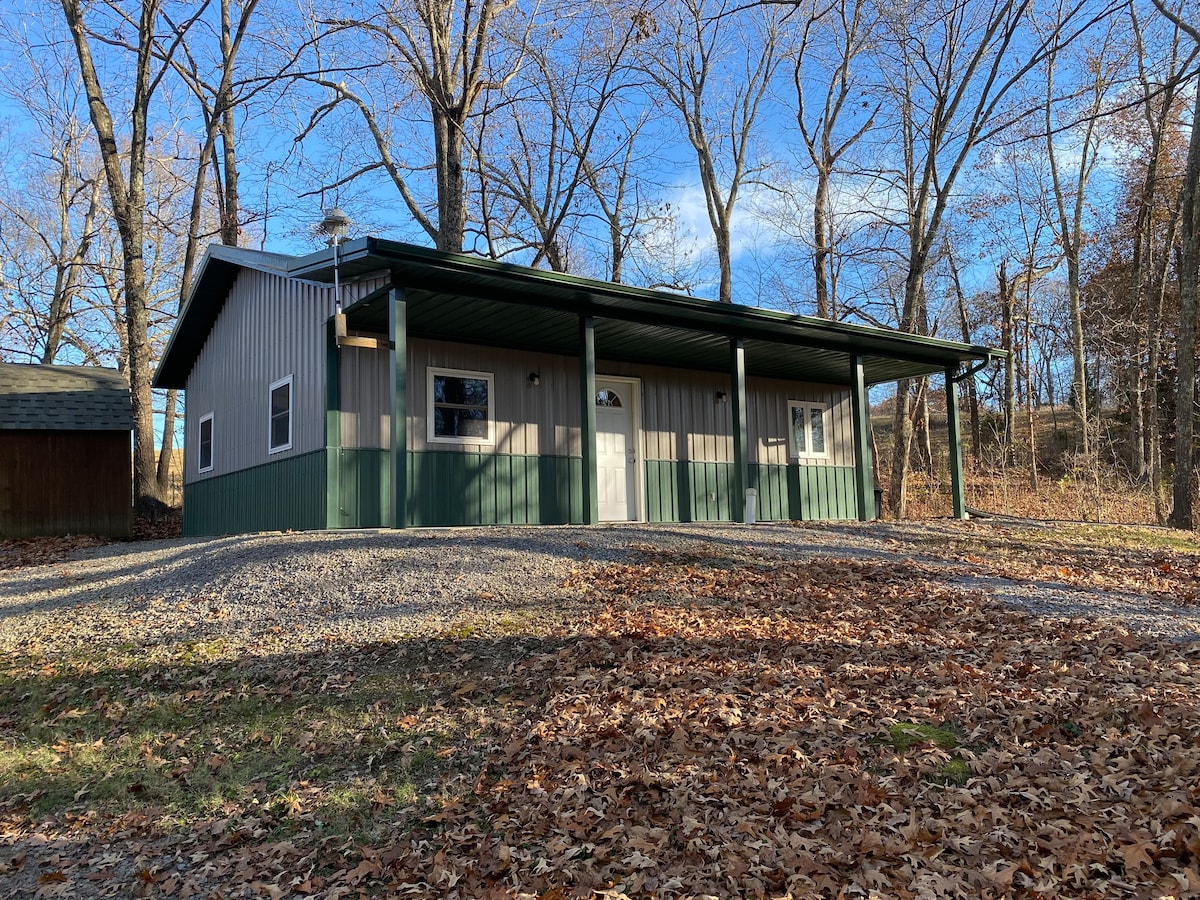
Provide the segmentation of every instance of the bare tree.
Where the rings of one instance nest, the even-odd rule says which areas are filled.
[[[165,73],[165,67],[155,62],[157,31],[160,25],[160,0],[144,0],[133,34],[126,43],[134,48],[133,73],[125,87],[129,94],[127,131],[119,130],[92,53],[92,35],[86,23],[83,0],[60,0],[74,47],[103,166],[113,220],[119,233],[122,259],[122,289],[130,384],[134,418],[134,496],[139,506],[158,499],[152,398],[150,388],[152,352],[149,340],[150,308],[144,255],[146,235],[146,171],[151,104]],[[202,3],[191,17],[175,26],[173,37],[166,46],[169,58],[206,4]],[[108,7],[117,16],[105,22],[108,29],[122,25],[118,9]]]
[[[517,0],[390,0],[373,15],[362,18],[337,18],[320,20],[331,30],[321,41],[328,45],[339,37],[366,44],[358,49],[360,62],[343,64],[334,75],[318,73],[307,78],[330,91],[333,98],[316,109],[300,138],[313,131],[336,107],[348,103],[360,113],[379,157],[323,187],[328,191],[378,169],[384,170],[413,218],[441,251],[462,251],[467,223],[464,170],[468,123],[484,93],[501,88],[519,70],[526,36],[537,18],[532,10],[525,18],[517,14]],[[428,112],[436,193],[435,212],[432,219],[418,197],[406,172],[425,168],[424,158],[409,164],[398,157],[389,117],[403,114],[395,97],[396,81],[411,84]],[[504,47],[516,49],[507,57],[498,49],[497,31],[509,26],[517,36],[505,41]],[[367,79],[372,76],[383,79],[375,85],[381,96],[374,97]]]
[[[1056,98],[1056,79],[1062,62],[1058,48],[1051,48],[1044,62],[1045,94],[1043,99],[1044,147],[1050,171],[1052,193],[1056,210],[1056,230],[1066,266],[1073,371],[1071,399],[1076,418],[1078,439],[1083,453],[1089,452],[1088,403],[1085,344],[1081,292],[1081,262],[1086,236],[1084,223],[1088,184],[1099,160],[1103,131],[1100,127],[1100,117],[1110,100],[1110,92],[1116,78],[1124,69],[1124,56],[1115,45],[1117,25],[1115,16],[1076,53],[1078,65],[1068,98]],[[1064,173],[1064,164],[1073,166],[1069,173]]]
[[[901,4],[884,17],[889,32],[882,67],[889,76],[890,91],[898,120],[894,123],[902,161],[898,185],[905,202],[898,221],[907,245],[904,295],[899,324],[902,331],[921,333],[927,320],[925,274],[960,174],[980,142],[1009,124],[1002,116],[1002,103],[1013,89],[1050,54],[1068,44],[1109,12],[1082,1],[1063,4],[1056,10],[1053,27],[1040,33],[1031,28],[1031,0],[992,0],[983,4],[941,0],[924,4]],[[908,382],[899,383],[894,415],[893,463],[887,503],[894,516],[903,517],[906,505],[906,479],[912,436]]]
[[[476,122],[474,148],[475,167],[480,186],[481,221],[489,253],[494,256],[532,251],[532,266],[545,265],[556,271],[577,270],[571,259],[571,234],[582,229],[591,185],[633,153],[633,135],[625,131],[620,106],[633,87],[626,59],[633,44],[646,36],[642,20],[598,7],[570,12],[563,10],[554,29],[542,31],[522,49],[526,62],[519,74],[490,96]]]
[[[868,100],[866,88],[858,82],[856,67],[860,56],[864,55],[874,38],[876,8],[874,0],[834,0],[828,5],[811,9],[803,22],[792,62],[792,73],[797,103],[796,118],[805,150],[812,165],[815,186],[811,210],[814,284],[817,316],[836,319],[836,268],[829,265],[835,250],[832,237],[831,187],[835,173],[844,158],[873,126],[881,102]],[[815,92],[819,95],[814,114],[809,96]],[[818,79],[813,72],[824,64],[823,77]]]
[[[156,54],[171,65],[199,104],[204,133],[193,179],[182,263],[178,276],[177,310],[183,308],[202,241],[208,233],[204,226],[208,208],[206,202],[208,174],[211,169],[218,220],[217,234],[221,243],[230,247],[238,245],[241,222],[241,208],[235,113],[239,104],[274,80],[270,76],[257,78],[252,86],[237,82],[238,58],[260,0],[245,0],[235,6],[234,0],[219,0],[219,19],[216,26],[215,80],[207,70],[191,41],[184,41],[176,52],[159,42]],[[171,389],[165,393],[163,436],[158,456],[156,479],[160,495],[165,495],[170,482],[178,391]],[[191,36],[198,40],[200,29],[194,29]],[[247,88],[246,94],[239,96],[238,87]]]
[[[1137,120],[1131,129],[1144,160],[1142,176],[1133,204],[1135,208],[1131,280],[1136,303],[1142,311],[1133,318],[1140,327],[1144,321],[1145,354],[1135,367],[1143,435],[1135,427],[1132,451],[1137,472],[1148,472],[1155,505],[1156,520],[1161,523],[1167,518],[1161,494],[1162,460],[1159,417],[1160,369],[1163,346],[1162,321],[1181,210],[1178,203],[1178,172],[1172,158],[1181,138],[1176,127],[1180,110],[1183,72],[1195,61],[1200,45],[1193,45],[1186,55],[1181,47],[1181,30],[1171,22],[1165,45],[1155,63],[1149,63],[1150,41],[1135,5],[1130,5],[1130,18],[1135,43],[1138,77]]]
[[[78,75],[72,75],[73,62],[57,45],[36,40],[26,34],[6,29],[2,32],[19,63],[8,72],[1,90],[20,113],[20,136],[14,135],[4,153],[10,163],[0,175],[0,252],[12,297],[10,326],[23,333],[24,353],[46,365],[55,361],[64,344],[73,346],[80,357],[92,360],[102,348],[88,347],[74,321],[79,300],[89,281],[88,265],[92,242],[103,219],[100,194],[102,183],[95,147],[79,118]]]
[[[1175,469],[1173,481],[1173,508],[1168,522],[1175,527],[1189,530],[1195,527],[1194,509],[1196,472],[1195,460],[1196,344],[1196,322],[1198,282],[1200,278],[1200,122],[1200,90],[1196,90],[1187,161],[1181,196],[1181,212],[1180,229],[1182,244],[1180,267],[1180,324],[1177,350],[1178,380],[1176,399],[1176,428]],[[1200,47],[1200,24],[1183,19],[1182,6],[1174,9],[1163,0],[1153,0],[1159,12],[1181,29]]]
[[[659,19],[661,34],[657,57],[647,61],[646,71],[680,117],[697,160],[699,178],[705,195],[707,215],[713,231],[720,275],[719,300],[732,303],[732,220],[740,189],[762,169],[753,156],[756,123],[780,58],[780,27],[776,12],[759,6],[734,12],[728,0],[680,0]],[[731,56],[738,56],[737,65],[726,62]]]

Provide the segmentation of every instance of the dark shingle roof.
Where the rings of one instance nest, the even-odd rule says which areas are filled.
[[[128,381],[125,375],[114,369],[94,367],[0,363],[0,429],[23,430],[84,430],[107,431],[132,429],[133,419]]]

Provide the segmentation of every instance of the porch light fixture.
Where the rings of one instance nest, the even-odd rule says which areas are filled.
[[[727,392],[723,390],[717,390],[715,394],[715,398],[717,402],[727,402],[728,398]]]
[[[528,376],[528,380],[530,384],[536,386],[540,384],[540,374],[537,372],[531,372]]]

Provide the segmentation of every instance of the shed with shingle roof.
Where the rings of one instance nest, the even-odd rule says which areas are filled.
[[[130,432],[134,423],[127,377],[117,370],[95,367],[0,363],[0,537],[8,538],[68,534],[96,534],[125,538],[130,534],[132,522],[132,483]]]

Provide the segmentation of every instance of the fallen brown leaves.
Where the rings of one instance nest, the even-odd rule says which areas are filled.
[[[268,702],[300,704],[308,718],[280,731],[299,755],[281,762],[290,793],[271,800],[258,788],[228,800],[217,814],[180,820],[126,797],[124,812],[82,804],[47,823],[29,816],[27,796],[3,804],[0,838],[26,847],[31,833],[85,845],[82,860],[139,848],[141,868],[89,867],[96,884],[157,896],[184,896],[213,888],[255,896],[590,896],[1185,897],[1200,893],[1200,646],[1144,642],[1112,622],[1039,620],[939,584],[934,572],[907,560],[890,565],[836,561],[783,564],[758,560],[752,548],[671,556],[646,546],[638,564],[584,565],[563,589],[593,598],[596,615],[568,635],[498,649],[499,639],[457,639],[338,651],[309,672],[297,661],[262,688]],[[161,737],[147,745],[146,764],[164,772],[227,771],[255,734],[247,727],[241,744],[195,753]],[[361,830],[328,830],[312,812],[320,794],[350,775],[379,781],[363,793]],[[385,774],[426,751],[442,784],[419,801],[401,801]],[[400,669],[425,692],[402,710],[371,700],[365,681]],[[358,734],[333,735],[322,724],[341,695],[366,715]],[[422,747],[420,735],[434,722],[470,722],[448,739]],[[45,891],[82,877],[59,860],[44,865]],[[51,716],[64,729],[83,705],[63,697]],[[222,701],[189,685],[216,715]],[[244,693],[253,697],[257,676],[246,672]]]
[[[0,541],[0,569],[20,568],[28,566],[49,564],[66,558],[72,553],[79,550],[101,546],[111,542],[107,539],[91,535],[71,535],[58,537],[45,537]]]
[[[957,558],[969,564],[976,574],[991,575],[1018,580],[1052,582],[1082,588],[1138,594],[1162,603],[1189,606],[1200,604],[1200,555],[1194,542],[1185,539],[1182,532],[1159,532],[1168,546],[1148,548],[1138,545],[1138,538],[1155,532],[1117,527],[1075,526],[1061,534],[1049,526],[1037,529],[969,523],[965,528],[965,539],[936,547],[938,556]],[[1188,549],[1173,548],[1170,543],[1178,543]]]
[[[587,641],[530,664],[539,678],[552,673],[544,715],[513,736],[478,788],[484,807],[445,811],[442,836],[414,840],[396,863],[413,883],[440,892],[462,884],[464,894],[498,883],[581,896],[612,887],[629,894],[747,896],[838,895],[851,889],[888,896],[1084,896],[1145,892],[1172,897],[1200,891],[1200,679],[1195,648],[1149,647],[1113,626],[1039,621],[939,587],[919,568],[846,563],[726,568],[696,566],[658,557],[641,566],[609,566],[577,582],[612,600]],[[899,753],[888,743],[887,725],[905,721],[954,724],[966,737],[957,754],[972,773],[964,788],[951,787],[940,775],[953,754],[931,745]],[[645,606],[621,602],[634,594],[674,600]]]

